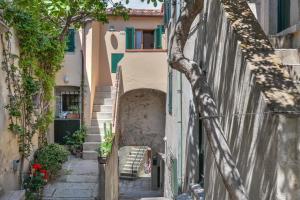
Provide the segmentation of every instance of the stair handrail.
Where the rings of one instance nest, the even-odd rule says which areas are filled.
[[[121,66],[119,65],[117,66],[116,81],[116,90],[114,102],[113,111],[113,115],[112,124],[114,128],[116,124],[116,116],[118,104],[120,89],[121,70]]]
[[[144,147],[139,147],[138,151],[133,162],[132,163],[131,169],[132,173],[132,176],[134,174],[134,170],[133,167],[135,163],[137,160],[137,158],[141,151],[142,149],[143,151]]]

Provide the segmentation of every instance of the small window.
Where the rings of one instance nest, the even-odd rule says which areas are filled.
[[[290,26],[290,11],[291,7],[290,0],[278,0],[278,32],[280,32],[286,29]]]
[[[79,113],[79,94],[62,94],[62,111],[65,112],[69,112],[71,111]]]
[[[153,49],[154,47],[154,30],[136,30],[135,33],[135,49]]]
[[[126,49],[161,49],[162,47],[162,35],[164,32],[164,28],[162,25],[158,25],[156,29],[152,30],[141,30],[137,29],[136,31],[133,27],[127,27],[126,30]]]
[[[80,89],[79,87],[65,86],[56,86],[55,89],[56,102],[55,103],[56,107],[55,112],[55,117],[58,119],[64,119],[68,118],[79,119],[80,117],[81,104],[80,97]]]
[[[66,43],[66,51],[69,52],[74,52],[75,50],[75,30],[73,29],[69,29]]]

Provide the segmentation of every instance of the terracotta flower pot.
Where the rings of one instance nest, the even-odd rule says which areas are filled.
[[[107,158],[106,157],[102,157],[98,156],[98,160],[99,164],[106,164],[107,160]]]

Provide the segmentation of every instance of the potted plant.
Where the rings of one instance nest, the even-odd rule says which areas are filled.
[[[79,110],[79,106],[77,105],[71,105],[69,108],[70,113],[68,113],[67,118],[70,119],[79,119],[80,117]]]
[[[98,160],[99,164],[105,164],[107,160],[107,158],[110,154],[112,150],[113,142],[114,138],[114,134],[112,132],[112,126],[110,123],[110,128],[108,129],[106,128],[106,124],[104,124],[104,130],[105,132],[103,141],[100,144],[98,150],[97,148],[98,154]]]
[[[65,141],[65,142],[68,147],[69,151],[74,155],[77,157],[81,157],[83,148],[83,144],[85,141],[85,140],[87,133],[86,133],[87,131],[85,127],[83,126],[78,130],[73,133],[74,134],[70,134],[64,137]]]

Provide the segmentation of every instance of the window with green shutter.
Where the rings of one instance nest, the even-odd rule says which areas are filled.
[[[164,28],[163,30],[162,26],[158,25],[158,26],[155,30],[155,48],[157,49],[161,49],[162,47],[162,36]]]
[[[116,73],[118,65],[121,60],[124,56],[124,54],[120,53],[114,53],[112,54],[111,55],[111,73]]]
[[[168,79],[169,79],[168,82],[168,111],[171,116],[172,112],[172,102],[173,104],[172,100],[173,96],[172,97],[173,93],[172,95],[173,87],[173,76],[172,69],[169,70]]]
[[[168,25],[169,21],[170,21],[171,13],[171,7],[170,0],[164,0],[164,6],[163,4],[164,8],[164,24],[167,25]]]
[[[126,49],[134,49],[135,34],[135,29],[132,27],[126,27],[125,31],[126,33]]]
[[[69,28],[68,33],[66,44],[66,51],[69,52],[74,52],[75,50],[75,31],[74,29],[70,29]]]
[[[290,25],[290,0],[278,0],[278,32],[280,32],[289,27]]]

